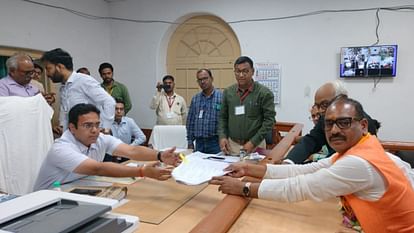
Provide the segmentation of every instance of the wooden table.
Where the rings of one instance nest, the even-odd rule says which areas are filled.
[[[338,209],[338,202],[334,200],[319,203],[308,201],[292,204],[275,202],[256,199],[252,201],[229,231],[234,233],[253,232],[319,232],[336,232],[340,227],[341,218]],[[151,233],[155,232],[159,233],[168,232],[190,232],[225,196],[217,191],[217,186],[209,185],[180,208],[158,225],[141,222],[139,228],[136,232],[143,233]],[[146,201],[144,205],[135,201],[131,201],[113,211],[119,213],[131,214],[131,209],[140,209],[145,208],[151,211],[151,208]],[[128,196],[134,196],[134,192],[141,192],[139,183],[129,186]],[[171,185],[171,183],[166,183],[154,181],[154,185]],[[154,198],[154,202],[158,201]]]

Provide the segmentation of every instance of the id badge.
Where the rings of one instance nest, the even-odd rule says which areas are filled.
[[[244,115],[245,113],[245,106],[243,105],[239,106],[236,106],[235,109],[235,115]]]
[[[166,115],[167,118],[169,119],[173,118],[173,113],[171,112],[167,112]]]
[[[204,118],[203,117],[203,112],[205,111],[201,110],[200,111],[198,117],[200,119]]]

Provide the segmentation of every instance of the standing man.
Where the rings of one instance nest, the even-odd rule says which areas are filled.
[[[113,66],[109,63],[102,63],[99,67],[99,73],[103,81],[101,85],[107,92],[109,94],[116,99],[121,99],[125,104],[125,115],[129,112],[132,107],[127,87],[123,84],[114,80],[113,77],[113,70],[114,72]]]
[[[187,131],[188,149],[194,149],[193,143],[195,139],[196,144],[195,151],[211,154],[215,154],[220,152],[219,140],[217,131],[222,99],[222,94],[220,90],[214,88],[213,83],[213,77],[209,69],[201,69],[197,71],[197,81],[202,91],[193,97],[191,103],[187,119]]]
[[[170,75],[163,76],[163,83],[158,82],[156,87],[157,91],[155,96],[153,96],[151,103],[150,108],[156,111],[157,118],[156,125],[185,125],[187,110],[186,103],[183,97],[175,93],[174,90],[175,85],[174,81],[174,77]]]
[[[33,77],[34,71],[34,66],[31,57],[23,53],[19,53],[14,55],[7,59],[6,63],[8,74],[5,78],[0,79],[0,96],[13,96],[30,97],[40,93],[39,89],[30,83]]]
[[[174,152],[175,148],[170,149],[163,152],[153,150],[149,148],[141,146],[131,146],[112,136],[101,134],[99,129],[100,121],[99,116],[100,112],[94,105],[81,103],[74,106],[69,112],[69,128],[63,133],[62,137],[56,140],[50,149],[46,158],[43,162],[34,189],[37,190],[50,188],[55,180],[63,184],[69,182],[79,179],[87,175],[97,175],[115,177],[148,177],[160,180],[165,180],[171,177],[171,169],[159,167],[157,162],[137,167],[131,167],[109,162],[102,162],[106,153],[124,157],[135,160],[154,161],[158,160],[170,165],[175,165],[178,160],[177,156]]]
[[[54,132],[60,134],[68,127],[68,111],[74,106],[79,103],[90,103],[96,105],[102,113],[100,117],[101,119],[101,129],[104,134],[109,134],[112,123],[114,119],[115,105],[114,99],[107,93],[105,91],[95,79],[90,76],[84,74],[73,72],[73,63],[72,58],[69,53],[59,48],[52,50],[44,53],[41,59],[45,66],[47,76],[55,83],[61,83],[62,85],[60,89],[60,102],[61,100],[59,122],[60,120],[60,127],[55,127]]]
[[[248,153],[253,152],[256,147],[266,148],[265,137],[271,131],[275,121],[275,111],[274,98],[272,93],[268,88],[253,80],[254,69],[253,62],[249,57],[241,56],[235,61],[234,68],[235,77],[238,83],[225,89],[223,95],[223,101],[219,124],[219,129],[220,145],[221,149],[224,153],[234,155],[239,154],[242,149]]]
[[[33,61],[34,68],[33,75],[30,83],[38,88],[41,93],[45,93],[45,90],[43,84],[41,82],[41,78],[43,71],[43,67],[35,61],[34,63]]]

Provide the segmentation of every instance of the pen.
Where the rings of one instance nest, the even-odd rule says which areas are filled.
[[[206,158],[209,159],[214,159],[223,160],[226,158],[222,157],[214,156],[210,156]]]
[[[185,163],[189,162],[188,161],[186,157],[181,153],[179,153],[179,156],[181,160]]]

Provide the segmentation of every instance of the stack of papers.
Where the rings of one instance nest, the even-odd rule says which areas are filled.
[[[226,159],[209,159],[216,155],[211,155],[205,154],[198,152],[196,152],[186,156],[186,158],[178,167],[173,170],[172,175],[176,181],[189,185],[198,185],[209,181],[214,176],[218,176],[225,175],[227,172],[223,170],[230,165],[229,163],[224,161]]]

